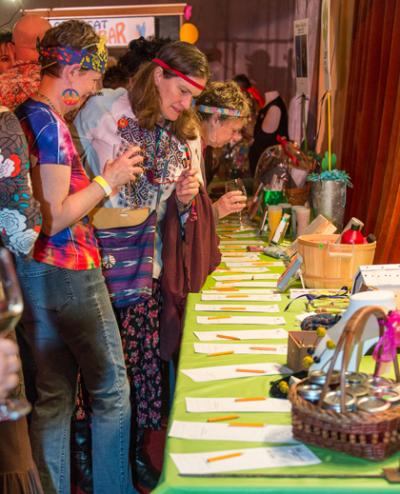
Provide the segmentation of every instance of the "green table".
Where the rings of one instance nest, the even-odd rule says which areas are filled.
[[[229,449],[262,447],[261,443],[224,441],[196,441],[172,438],[168,438],[165,450],[164,466],[159,485],[153,492],[157,494],[170,493],[281,493],[307,493],[354,494],[354,491],[387,492],[400,492],[400,484],[389,484],[386,480],[378,478],[348,478],[342,479],[327,477],[338,475],[358,475],[362,476],[381,475],[383,467],[396,467],[399,463],[400,453],[383,462],[377,463],[321,448],[309,446],[312,451],[321,459],[322,463],[314,466],[273,469],[246,470],[236,473],[245,475],[250,474],[304,475],[321,476],[325,478],[242,478],[186,477],[180,476],[176,467],[168,453],[188,453],[225,450]],[[265,395],[269,388],[269,382],[278,378],[278,376],[261,376],[201,383],[196,383],[182,373],[178,372],[175,396],[170,416],[170,425],[173,420],[204,421],[210,416],[217,416],[217,413],[187,413],[185,407],[185,397],[236,397]],[[229,326],[206,326],[197,324],[194,306],[201,301],[201,294],[191,294],[188,298],[179,368],[184,369],[218,365],[240,364],[273,361],[286,364],[286,356],[262,355],[253,356],[245,355],[229,355],[214,357],[194,353],[193,343],[198,341],[192,331],[197,330],[226,330]],[[290,424],[290,413],[246,413],[246,420],[271,424]],[[299,324],[294,317],[305,308],[298,301],[285,314],[287,330],[299,329]],[[288,300],[287,296],[283,294],[280,306],[282,311]],[[209,276],[204,288],[212,288],[214,282]],[[261,329],[261,326],[252,326],[245,329]],[[278,273],[283,268],[270,268]],[[205,313],[200,315],[215,315],[215,312]],[[284,343],[280,339],[272,343]],[[251,302],[251,304],[264,304],[261,302]],[[221,303],[209,301],[203,303]]]

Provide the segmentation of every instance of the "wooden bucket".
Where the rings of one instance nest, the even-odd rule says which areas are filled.
[[[376,242],[371,243],[351,245],[352,244],[334,244],[339,235],[335,234],[327,235],[309,234],[311,235],[303,235],[298,237],[298,251],[303,259],[302,274],[306,287],[311,288],[340,288],[344,286],[351,288],[353,282],[353,278],[357,271],[360,265],[368,265],[373,263],[376,246]]]

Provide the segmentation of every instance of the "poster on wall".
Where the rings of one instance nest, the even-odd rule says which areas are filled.
[[[296,80],[296,95],[309,95],[309,86],[308,42],[308,19],[294,20],[294,32],[295,54]]]
[[[108,47],[123,47],[128,46],[129,42],[142,36],[146,38],[151,36],[155,36],[155,17],[129,16],[125,17],[94,17],[90,18],[78,17],[74,17],[74,19],[80,19],[90,24],[96,31],[100,35],[106,37],[106,43]],[[57,25],[71,18],[63,17],[65,18],[50,18],[48,19],[52,26]]]
[[[324,87],[325,91],[331,90],[331,79],[330,56],[330,0],[323,0],[322,4],[321,23],[321,43],[322,57],[323,75]]]

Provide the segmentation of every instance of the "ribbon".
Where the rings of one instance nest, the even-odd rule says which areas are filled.
[[[285,153],[290,159],[295,166],[299,166],[299,161],[297,157],[292,154],[289,150],[289,144],[286,138],[279,135],[278,134],[276,138],[278,142],[282,147]]]
[[[389,362],[394,360],[397,355],[397,347],[400,347],[400,311],[391,311],[388,315],[385,323],[386,329],[382,336],[375,347],[373,353],[373,358],[378,362]]]
[[[153,62],[160,66],[164,69],[169,71],[173,73],[195,87],[201,90],[202,92],[205,88],[206,87],[198,83],[188,76],[179,71],[175,69],[174,69],[165,62],[159,58],[155,58],[151,60]]]

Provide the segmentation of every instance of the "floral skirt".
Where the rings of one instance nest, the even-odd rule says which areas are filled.
[[[160,288],[158,280],[153,280],[152,296],[145,301],[129,307],[115,310],[120,330],[127,372],[131,387],[132,416],[136,418],[137,428],[159,429],[161,425],[162,386],[160,348],[159,314],[161,309],[161,299]]]

